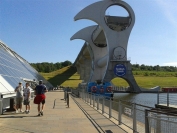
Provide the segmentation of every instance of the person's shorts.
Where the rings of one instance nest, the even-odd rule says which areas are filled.
[[[43,99],[41,103],[44,104],[45,104],[45,98],[44,101]]]
[[[30,100],[28,99],[24,99],[24,103],[23,101],[24,105],[29,105],[30,104]]]
[[[37,96],[34,98],[34,104],[40,104],[40,103],[44,104],[45,102],[45,95],[43,94],[39,95],[35,95]]]
[[[16,97],[16,102],[15,100],[16,105],[18,105],[22,104],[23,100],[23,97]]]

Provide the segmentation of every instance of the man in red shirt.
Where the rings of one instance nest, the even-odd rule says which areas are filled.
[[[46,98],[45,94],[47,91],[47,89],[45,85],[43,85],[43,81],[41,79],[39,82],[39,85],[36,86],[35,91],[36,96],[34,100],[34,103],[37,104],[38,104],[38,116],[43,116],[43,112],[45,104],[45,98]],[[40,108],[40,106],[42,102],[42,106]]]

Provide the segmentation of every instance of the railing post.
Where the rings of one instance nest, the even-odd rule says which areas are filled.
[[[157,114],[156,129],[156,133],[161,133],[161,114]]]
[[[89,91],[87,94],[87,103],[89,103]]]
[[[64,91],[64,101],[66,99],[65,90]]]
[[[149,130],[149,126],[148,115],[148,111],[149,110],[145,109],[145,133],[150,133]]]
[[[80,92],[80,95],[81,99],[85,100],[84,99],[83,92]]]
[[[65,102],[67,99],[67,91],[65,89],[64,96]]]
[[[120,126],[122,122],[121,113],[122,115],[122,110],[121,101],[119,99],[119,107],[118,105],[119,109],[119,113],[117,114],[119,114],[118,117],[119,124]]]
[[[85,102],[88,103],[88,97],[87,99],[88,93],[87,91],[85,94]]]
[[[159,92],[158,90],[157,97],[157,105],[159,105]]]
[[[109,101],[110,100],[109,113],[109,118],[113,117],[112,116],[112,101],[110,97]]]
[[[99,110],[99,97],[98,95],[97,104],[97,110]]]
[[[87,102],[87,94],[89,93],[85,92],[85,102]]]
[[[103,95],[102,106],[102,114],[104,114],[104,109],[105,99]]]
[[[169,90],[168,88],[167,99],[167,107],[169,107]]]
[[[137,133],[137,128],[136,115],[136,104],[134,102],[133,107],[133,133]]]
[[[79,95],[79,98],[82,98],[82,93],[79,89],[78,91]]]
[[[90,93],[90,104],[91,106],[92,94],[92,93]]]
[[[85,97],[82,91],[81,93],[80,91],[80,95],[83,100],[85,100],[85,98],[83,97]]]
[[[69,109],[69,93],[67,91],[67,103]]]
[[[93,109],[95,106],[95,95],[93,95]]]

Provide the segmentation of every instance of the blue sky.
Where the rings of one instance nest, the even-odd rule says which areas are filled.
[[[82,20],[74,21],[74,16],[83,8],[99,0],[1,0],[0,7],[0,40],[1,40],[30,63],[45,62],[62,62],[68,60],[74,62],[80,50],[84,43],[82,40],[76,40],[70,41],[71,36],[81,29],[88,26],[95,25],[95,23],[89,20]],[[176,0],[125,0],[134,10],[136,19],[134,27],[129,38],[127,55],[132,64],[158,65],[162,66],[165,65],[170,65],[177,66],[177,15]],[[105,13],[111,15],[115,13],[120,14],[116,9],[112,7]]]

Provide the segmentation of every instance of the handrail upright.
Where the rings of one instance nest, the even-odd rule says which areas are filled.
[[[99,110],[99,97],[98,95],[97,104],[97,110]]]
[[[118,108],[119,110],[118,121],[119,119],[119,125],[123,124],[122,123],[122,119],[121,116],[122,112],[121,101],[119,100]]]
[[[137,127],[136,114],[136,104],[134,102],[133,107],[133,133],[137,133]]]
[[[95,95],[93,95],[93,109],[95,106]]]
[[[169,107],[169,91],[168,89],[167,96],[167,107]]]
[[[69,93],[67,91],[67,105],[69,109]]]
[[[109,118],[113,117],[112,116],[112,101],[110,97],[109,101],[110,100],[109,113]]]
[[[148,115],[148,111],[149,110],[145,109],[145,133],[150,133],[149,130],[149,126]]]
[[[103,96],[102,105],[102,114],[104,114],[104,110],[105,98]]]
[[[90,96],[90,104],[91,106],[92,95],[91,93]]]
[[[157,97],[157,103],[159,106],[159,92],[158,90]]]

